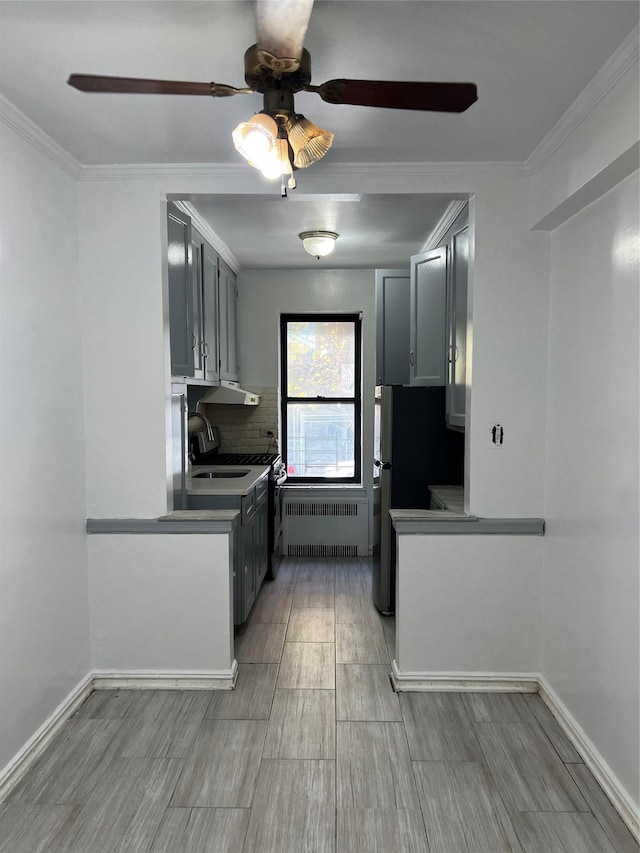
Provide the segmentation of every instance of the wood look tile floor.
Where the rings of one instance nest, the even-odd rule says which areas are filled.
[[[638,845],[538,695],[462,693],[393,693],[389,679],[395,632],[394,619],[381,617],[371,603],[371,571],[367,559],[330,560],[285,558],[275,581],[265,583],[246,625],[238,631],[235,646],[240,674],[235,691],[95,691],[0,805],[0,853],[640,853]]]

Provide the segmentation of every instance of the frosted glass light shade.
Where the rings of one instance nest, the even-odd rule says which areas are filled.
[[[240,123],[233,131],[232,138],[236,150],[254,167],[261,169],[276,157],[278,153],[278,125],[274,118],[263,113],[257,113],[249,121]]]
[[[331,146],[335,135],[328,131],[320,129],[302,115],[298,114],[290,118],[286,128],[289,141],[294,154],[294,165],[298,168],[305,168],[321,159],[327,152]]]
[[[283,175],[292,175],[292,168],[289,156],[287,141],[286,139],[277,139],[271,156],[263,160],[260,169],[263,176],[269,180],[274,180],[279,178]]]
[[[249,121],[240,123],[231,134],[236,150],[246,158],[250,165],[260,170],[263,176],[269,180],[274,180],[284,175],[292,175],[292,165],[290,160],[288,144],[286,138],[280,138],[278,124],[275,119],[265,113],[257,113]]]
[[[309,254],[318,258],[323,257],[329,254],[334,250],[336,241],[339,235],[337,233],[329,231],[309,231],[300,233],[299,236],[303,243],[303,247]]]

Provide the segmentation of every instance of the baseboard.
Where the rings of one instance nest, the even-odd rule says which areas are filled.
[[[24,745],[0,772],[0,803],[4,800],[9,790],[17,784],[37,758],[39,757],[67,719],[72,715],[93,690],[93,673],[89,673],[78,683]]]
[[[595,746],[563,702],[543,676],[539,676],[539,694],[593,775],[636,840],[640,843],[640,819],[637,806]]]
[[[413,672],[402,671],[398,669],[395,658],[392,663],[391,681],[395,692],[528,692],[533,693],[538,692],[538,674],[524,673],[510,673],[454,672],[447,673]]]
[[[147,670],[115,671],[99,670],[93,671],[93,689],[99,690],[106,689],[152,689],[175,690],[232,690],[235,686],[238,673],[238,665],[235,658],[229,670],[209,671],[181,671]]]

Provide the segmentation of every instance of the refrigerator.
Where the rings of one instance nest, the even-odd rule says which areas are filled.
[[[374,560],[372,590],[375,607],[384,614],[395,613],[395,590],[396,560],[395,537],[389,513],[390,509],[428,509],[430,497],[428,485],[462,485],[464,481],[464,433],[446,428],[445,387],[428,387],[389,385],[376,387],[374,465],[381,496],[380,519],[380,548]]]

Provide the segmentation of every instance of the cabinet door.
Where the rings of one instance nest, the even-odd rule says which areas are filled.
[[[255,540],[256,526],[254,517],[249,523],[241,527],[242,554],[242,558],[240,566],[241,575],[242,597],[242,621],[246,621],[256,596],[255,548]]]
[[[450,328],[450,339],[448,356],[449,370],[447,392],[447,421],[450,426],[465,428],[466,363],[467,305],[468,258],[469,252],[469,234],[467,225],[452,235],[451,259]]]
[[[235,275],[225,262],[220,258],[218,279],[219,289],[219,296],[220,334],[219,338],[220,366],[220,379],[233,380],[238,380],[237,339],[236,322],[237,304],[236,300],[237,294]]]
[[[170,325],[171,370],[173,376],[194,376],[194,366],[191,254],[191,219],[172,205],[168,205],[168,278]]]
[[[203,320],[204,316],[203,307],[203,253],[204,239],[193,229],[191,242],[192,276],[193,347],[194,378],[204,379],[204,353]]]
[[[414,385],[431,386],[445,386],[447,373],[446,368],[447,322],[446,277],[447,268],[445,247],[412,256],[410,274],[410,383]]]
[[[203,303],[204,379],[211,381],[218,382],[220,377],[219,371],[218,308],[218,257],[206,242],[203,247],[202,264],[202,295]]]
[[[408,384],[410,380],[409,369],[410,307],[410,277],[409,270],[396,269],[392,270],[376,270],[375,276],[376,296],[376,385],[401,384]]]
[[[256,516],[256,573],[257,577],[256,582],[256,594],[258,593],[267,572],[268,566],[268,545],[267,536],[268,514],[268,507],[266,498],[259,507]]]

